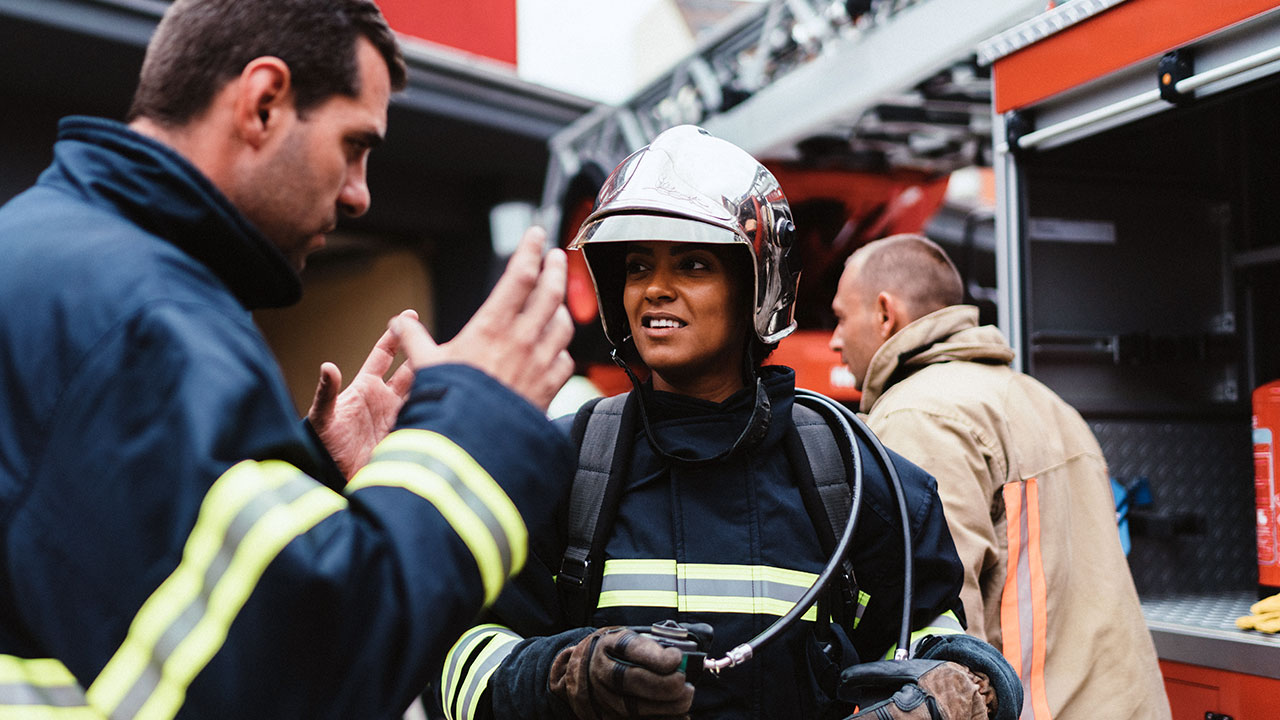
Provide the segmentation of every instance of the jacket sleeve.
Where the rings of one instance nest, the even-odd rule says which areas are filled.
[[[523,565],[529,548],[523,516],[539,516],[568,474],[573,459],[567,444],[536,409],[479,371],[457,365],[419,371],[395,429],[341,494],[304,473],[316,455],[289,402],[271,357],[247,319],[231,318],[199,306],[154,306],[98,346],[65,387],[27,496],[10,529],[17,537],[5,567],[21,602],[19,623],[39,653],[65,664],[94,711],[110,717],[258,718],[395,717],[425,685],[454,641]]]
[[[872,461],[871,449],[863,446],[864,476],[863,503],[859,518],[853,562],[861,595],[858,599],[858,616],[851,639],[861,661],[882,659],[896,648],[901,624],[904,582],[902,525],[899,505],[889,480]],[[950,535],[934,479],[916,465],[891,450],[889,454],[902,483],[907,503],[907,516],[911,534],[914,583],[910,616],[912,643],[928,635],[963,631],[961,620],[955,613],[960,609],[959,592],[962,586],[962,568]]]
[[[548,675],[556,654],[590,634],[595,628],[579,628],[564,615],[554,577],[565,547],[563,514],[568,504],[569,486],[566,482],[553,512],[529,520],[531,556],[523,571],[508,586],[485,614],[484,621],[464,634],[449,652],[439,682],[441,710],[449,720],[487,720],[495,718],[530,720],[574,719],[568,705],[548,691]],[[555,421],[556,427],[568,437],[572,416]]]
[[[872,427],[885,444],[909,458],[935,477],[951,534],[964,569],[964,586],[961,592],[969,633],[988,640],[987,615],[982,580],[996,569],[999,561],[996,529],[991,516],[993,494],[1004,474],[995,479],[988,461],[1001,455],[985,445],[968,424],[956,418],[914,409],[902,409],[872,420]]]

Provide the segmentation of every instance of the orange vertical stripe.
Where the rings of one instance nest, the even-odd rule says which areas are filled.
[[[1020,631],[1017,578],[1017,569],[1021,544],[1020,532],[1022,503],[1021,494],[1022,488],[1020,483],[1007,483],[1002,488],[1005,503],[1007,547],[1006,578],[1002,593],[1001,614],[1002,653],[1021,678],[1024,673],[1021,663],[1021,635]]]
[[[1031,699],[1034,715],[1037,720],[1051,720],[1045,684],[1045,660],[1047,640],[1047,600],[1046,583],[1041,551],[1040,517],[1038,503],[1038,485],[1035,477],[1026,481],[1027,491],[1027,513],[1029,541],[1028,551],[1031,586],[1031,598],[1033,623],[1031,683]]]

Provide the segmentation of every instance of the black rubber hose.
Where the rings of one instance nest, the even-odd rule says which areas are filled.
[[[797,397],[815,397],[827,402],[846,418],[852,426],[875,451],[877,461],[888,476],[897,498],[902,526],[904,547],[903,568],[903,608],[898,647],[895,659],[905,659],[910,657],[910,642],[911,620],[914,580],[914,545],[911,533],[908,508],[904,490],[899,476],[883,444],[863,421],[852,410],[818,393],[809,390],[797,389]]]

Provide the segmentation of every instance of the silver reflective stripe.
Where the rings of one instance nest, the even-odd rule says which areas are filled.
[[[241,508],[229,525],[221,545],[205,573],[201,590],[162,633],[147,664],[139,677],[110,716],[114,720],[135,717],[162,681],[164,666],[175,650],[207,613],[211,594],[225,574],[247,533],[273,508],[291,503],[317,487],[317,483],[300,472],[281,487],[260,494]]]
[[[509,575],[513,569],[512,544],[504,528],[489,506],[466,485],[452,468],[436,457],[427,453],[404,449],[377,451],[373,457],[372,462],[408,462],[420,465],[447,482],[473,513],[479,518],[495,540],[501,559],[504,576]]]
[[[1021,666],[1018,673],[1023,682],[1024,698],[1031,698],[1032,689],[1030,683],[1033,664],[1033,611],[1031,594],[1030,547],[1030,534],[1028,514],[1028,498],[1026,482],[1018,483],[1020,507],[1019,518],[1019,548],[1016,572],[1018,600],[1018,621],[1020,628],[1021,647],[1018,649],[1021,660]],[[1035,708],[1029,700],[1024,703],[1021,719],[1030,720],[1035,719]]]
[[[18,683],[0,684],[0,710],[9,706],[41,706],[65,708],[86,706],[86,701],[82,689],[77,685],[54,687],[47,687]]]
[[[102,716],[89,708],[83,690],[76,679],[59,660],[48,658],[24,658],[0,654],[0,718],[58,718],[94,720]]]
[[[605,562],[599,607],[623,607],[627,606],[668,607],[691,612],[724,612],[779,615],[785,614],[800,598],[816,578],[816,574],[768,566],[690,563],[676,563],[670,560],[636,559],[611,559]],[[814,620],[816,614],[811,607],[804,619]]]
[[[487,686],[490,677],[521,639],[513,633],[500,633],[493,637],[469,670],[463,684],[466,692],[460,705],[459,720],[474,720],[477,708],[477,700]]]
[[[858,594],[858,601],[853,624],[854,629],[857,629],[860,623],[871,598],[869,594],[859,589]]]
[[[487,685],[488,679],[522,637],[509,629],[494,623],[475,627],[463,634],[447,655],[440,688],[442,705],[447,717],[457,720],[474,717],[476,700]]]
[[[767,580],[738,580],[686,578],[679,581],[675,576],[647,575],[606,575],[602,585],[602,591],[660,591],[675,592],[687,596],[708,596],[750,598],[767,598],[795,604],[808,588],[772,582]]]

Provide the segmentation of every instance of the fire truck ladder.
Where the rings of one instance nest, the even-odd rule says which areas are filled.
[[[539,220],[555,234],[569,186],[589,174],[597,184],[617,163],[667,128],[684,123],[696,123],[763,159],[871,170],[911,168],[940,173],[975,164],[990,165],[991,103],[989,71],[977,63],[975,49],[981,42],[1043,10],[1046,0],[774,0],[735,12],[673,68],[619,106],[601,105],[549,139],[551,155]]]

